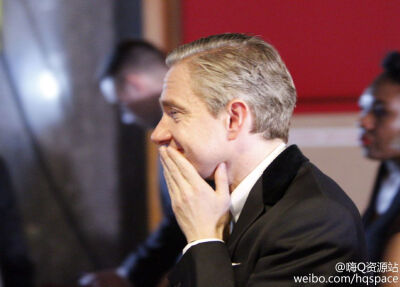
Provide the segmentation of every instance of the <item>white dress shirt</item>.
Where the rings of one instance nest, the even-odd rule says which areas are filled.
[[[383,180],[378,193],[377,198],[376,204],[375,208],[378,215],[380,215],[384,213],[390,208],[391,204],[397,193],[400,188],[400,170],[399,166],[394,163],[388,160],[385,164],[387,168],[389,173],[387,177]]]
[[[256,166],[240,183],[231,193],[231,198],[230,211],[232,215],[232,221],[231,228],[238,220],[245,203],[251,190],[257,181],[262,175],[265,170],[278,155],[286,148],[286,144],[282,143],[277,147],[269,154],[265,157],[263,161]],[[183,250],[183,255],[191,247],[198,244],[206,242],[215,241],[219,241],[223,242],[222,240],[214,238],[208,238],[206,239],[196,240],[187,244]]]

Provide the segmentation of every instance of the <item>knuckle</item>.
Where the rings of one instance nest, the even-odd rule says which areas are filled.
[[[178,211],[178,210],[182,209],[182,201],[179,199],[175,199],[172,204],[173,208]]]
[[[182,201],[182,204],[188,204],[186,203],[190,202],[190,198],[189,197],[191,196],[187,195],[189,194],[183,193],[181,197]]]

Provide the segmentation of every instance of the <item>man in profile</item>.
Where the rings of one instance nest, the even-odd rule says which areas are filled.
[[[359,102],[361,113],[359,121],[361,136],[360,136],[362,148],[365,156],[370,159],[380,161],[380,166],[369,204],[363,217],[365,227],[369,260],[377,262],[400,262],[400,254],[399,250],[400,242],[400,121],[400,52],[396,51],[387,55],[383,61],[383,70],[367,88],[361,96]]]
[[[307,159],[295,145],[287,146],[289,124],[296,101],[296,92],[291,76],[276,50],[269,44],[259,38],[240,34],[222,34],[204,38],[179,47],[167,57],[168,70],[160,100],[164,114],[152,135],[152,140],[158,144],[174,212],[179,225],[185,236],[187,244],[183,250],[183,255],[169,275],[172,286],[220,287],[247,286],[295,286],[294,276],[306,276],[311,274],[326,278],[335,274],[335,265],[340,262],[358,262],[364,260],[365,246],[362,224],[356,207],[335,182],[323,173]],[[214,180],[215,188],[210,186],[205,180]]]
[[[119,105],[121,116],[121,121],[127,124],[134,122],[145,129],[154,128],[161,117],[161,111],[159,103],[159,99],[162,89],[163,79],[167,71],[164,54],[152,45],[146,42],[138,40],[126,40],[119,43],[111,54],[100,76],[100,88],[107,101]],[[163,178],[161,176],[160,185],[160,193],[162,197],[164,217],[159,227],[135,252],[131,253],[123,263],[117,268],[89,274],[80,279],[80,286],[98,287],[107,286],[124,287],[122,286],[147,287],[156,286],[167,271],[173,266],[185,240],[178,227],[170,206],[168,192]]]

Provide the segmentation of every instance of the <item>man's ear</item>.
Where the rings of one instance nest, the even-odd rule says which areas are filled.
[[[246,123],[249,119],[250,111],[249,106],[243,101],[239,99],[234,99],[228,103],[227,108],[228,117],[227,122],[228,140],[234,140],[238,137],[240,133],[244,128]]]

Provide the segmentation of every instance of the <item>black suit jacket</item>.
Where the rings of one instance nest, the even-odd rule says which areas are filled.
[[[16,201],[14,191],[12,187],[10,177],[4,161],[0,158],[0,270],[4,287],[28,287],[33,286],[33,266],[28,255],[25,239],[23,235],[19,213],[16,205]]]
[[[377,198],[382,181],[388,172],[384,164],[381,164],[378,173],[371,198],[367,208],[363,216],[363,221],[365,229],[367,242],[368,258],[371,261],[378,262],[382,261],[383,252],[391,236],[395,233],[400,232],[400,191],[398,191],[389,208],[385,213],[379,216],[375,213],[375,209]]]
[[[160,169],[160,190],[163,200],[164,217],[161,223],[155,232],[150,235],[145,242],[140,245],[135,252],[131,253],[123,263],[123,267],[128,271],[129,278],[135,287],[156,287],[165,274],[174,266],[183,249],[186,244],[186,239],[181,231],[171,208],[169,198],[167,185]]]
[[[358,211],[352,202],[334,181],[324,174],[304,157],[296,146],[290,146],[277,157],[264,172],[251,191],[240,216],[227,243],[215,242],[204,243],[191,247],[181,259],[170,274],[169,278],[172,286],[192,287],[273,286],[295,286],[293,276],[313,274],[320,276],[335,275],[335,264],[339,262],[357,262],[365,260],[365,239],[361,221]]]

